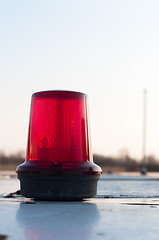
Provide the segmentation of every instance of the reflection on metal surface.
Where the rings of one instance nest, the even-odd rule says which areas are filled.
[[[0,234],[0,240],[6,240],[8,237],[9,236]]]
[[[56,239],[68,239],[70,235],[72,239],[91,239],[92,230],[96,225],[99,221],[100,217],[96,204],[88,202],[34,202],[37,204],[30,205],[22,204],[21,203],[17,213],[16,218],[20,226],[24,228],[25,232],[25,240],[36,239],[41,240],[45,239],[49,240]],[[79,230],[79,235],[76,234]]]

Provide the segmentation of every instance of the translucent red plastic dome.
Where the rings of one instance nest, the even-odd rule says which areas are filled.
[[[101,174],[101,168],[93,163],[90,145],[87,106],[87,95],[79,92],[65,91],[45,91],[34,93],[32,97],[28,141],[26,161],[25,163],[20,165],[17,170],[18,173],[32,173],[37,172],[60,174]]]

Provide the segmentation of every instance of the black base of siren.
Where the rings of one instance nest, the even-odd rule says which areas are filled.
[[[95,196],[97,191],[97,183],[99,179],[100,175],[101,174],[97,174],[91,175],[92,174],[82,175],[83,174],[77,175],[72,174],[68,175],[64,175],[46,174],[26,174],[18,173],[18,179],[20,180],[21,190],[21,195],[28,198],[33,198],[36,200],[81,200],[86,198],[90,198]]]

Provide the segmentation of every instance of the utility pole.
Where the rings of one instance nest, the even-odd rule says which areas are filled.
[[[147,171],[146,164],[146,141],[147,125],[147,92],[146,88],[143,92],[143,136],[142,153],[143,153],[141,165],[141,173],[142,175],[146,175]]]

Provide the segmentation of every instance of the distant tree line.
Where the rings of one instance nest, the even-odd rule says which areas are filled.
[[[103,168],[104,172],[114,171],[129,171],[127,172],[139,171],[141,170],[142,160],[142,158],[140,161],[131,157],[128,155],[116,157],[108,157],[97,154],[94,154],[93,158],[95,163],[99,165]],[[148,171],[153,172],[158,172],[159,170],[159,160],[154,157],[155,156],[149,155],[151,156],[147,156],[146,161],[146,167]]]
[[[15,170],[17,166],[23,162],[24,162],[25,158],[25,154],[24,151],[18,151],[18,152],[14,154],[10,154],[8,155],[6,154],[2,151],[0,151],[0,170]]]
[[[125,171],[133,172],[134,171],[140,171],[141,169],[141,159],[140,161],[131,157],[126,153],[127,154],[122,154],[121,153],[119,157],[115,157],[109,156],[110,157],[99,155],[101,154],[95,154],[93,155],[93,159],[95,163],[102,167],[103,172]],[[0,155],[0,170],[15,170],[17,166],[25,161],[25,155],[24,151],[20,151],[14,154],[11,154],[7,155],[3,152],[1,150]],[[159,171],[159,160],[154,157],[155,156],[149,155],[151,156],[147,156],[146,162],[146,166],[148,171],[157,172]]]

